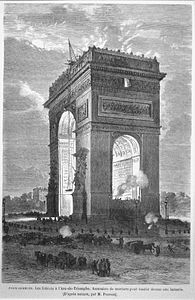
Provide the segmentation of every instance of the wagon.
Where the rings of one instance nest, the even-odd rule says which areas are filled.
[[[147,250],[151,250],[149,251],[155,256],[159,256],[160,254],[160,248],[159,246],[155,246],[154,243],[146,244],[143,243],[143,241],[139,240],[135,241],[132,241],[127,243],[126,246],[136,254],[144,253],[146,249]]]

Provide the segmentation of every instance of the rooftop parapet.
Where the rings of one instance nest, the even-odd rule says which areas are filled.
[[[159,64],[156,57],[152,58],[148,58],[143,55],[139,56],[132,53],[128,54],[119,50],[117,51],[110,50],[106,48],[107,49],[96,48],[94,45],[93,47],[89,47],[88,51],[84,52],[82,56],[79,56],[78,60],[68,67],[57,79],[52,85],[49,89],[49,98],[53,98],[63,87],[67,86],[69,81],[73,78],[75,74],[80,71],[83,67],[89,63],[93,65],[114,67],[115,68],[130,69],[136,71],[140,71],[154,73],[159,73]]]
[[[131,69],[147,71],[154,72],[159,72],[159,64],[156,59],[156,57],[152,58],[148,58],[146,57],[142,54],[141,56],[135,55],[134,55],[132,51],[130,54],[120,51],[120,50],[116,51],[110,50],[106,48],[107,49],[103,49],[94,47],[92,48],[93,54],[93,62],[100,64],[114,66],[112,67],[117,67]]]

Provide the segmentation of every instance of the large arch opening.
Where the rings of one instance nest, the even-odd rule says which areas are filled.
[[[73,155],[76,151],[76,142],[75,129],[76,123],[73,114],[69,111],[67,111],[62,114],[59,124],[58,133],[58,146],[59,168],[59,215],[63,215],[68,216],[73,213],[73,199],[72,194],[74,190],[74,174],[76,167],[76,159]]]
[[[112,175],[112,195],[113,199],[129,200],[133,199],[137,199],[140,195],[140,189],[136,181],[140,168],[140,147],[138,141],[133,137],[129,135],[124,135],[117,138],[113,146],[113,152]]]

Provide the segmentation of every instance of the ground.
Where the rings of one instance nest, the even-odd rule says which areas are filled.
[[[3,243],[2,276],[2,283],[58,283],[62,284],[73,283],[79,283],[86,284],[91,283],[96,284],[100,283],[109,284],[167,284],[189,284],[190,276],[190,253],[183,248],[176,247],[174,255],[166,250],[167,242],[167,238],[158,238],[158,242],[161,246],[161,253],[159,257],[152,255],[149,251],[138,255],[130,251],[126,248],[120,249],[117,244],[97,246],[87,244],[79,243],[77,249],[68,248],[64,245],[36,245],[28,244],[24,247],[18,243],[12,242]],[[55,269],[52,264],[47,267],[37,264],[34,252],[38,250],[44,252],[56,255],[61,251],[67,251],[78,257],[81,255],[85,255],[89,264],[93,259],[104,258],[109,258],[111,265],[111,273],[110,277],[102,277],[92,274],[90,267],[84,270],[79,270],[78,268],[61,270],[62,269]]]

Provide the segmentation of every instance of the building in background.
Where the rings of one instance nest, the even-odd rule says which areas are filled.
[[[41,187],[37,187],[33,189],[33,200],[35,203],[37,207],[43,206],[44,211],[46,212],[47,210],[47,203],[46,198],[48,193],[48,189],[46,188]]]

